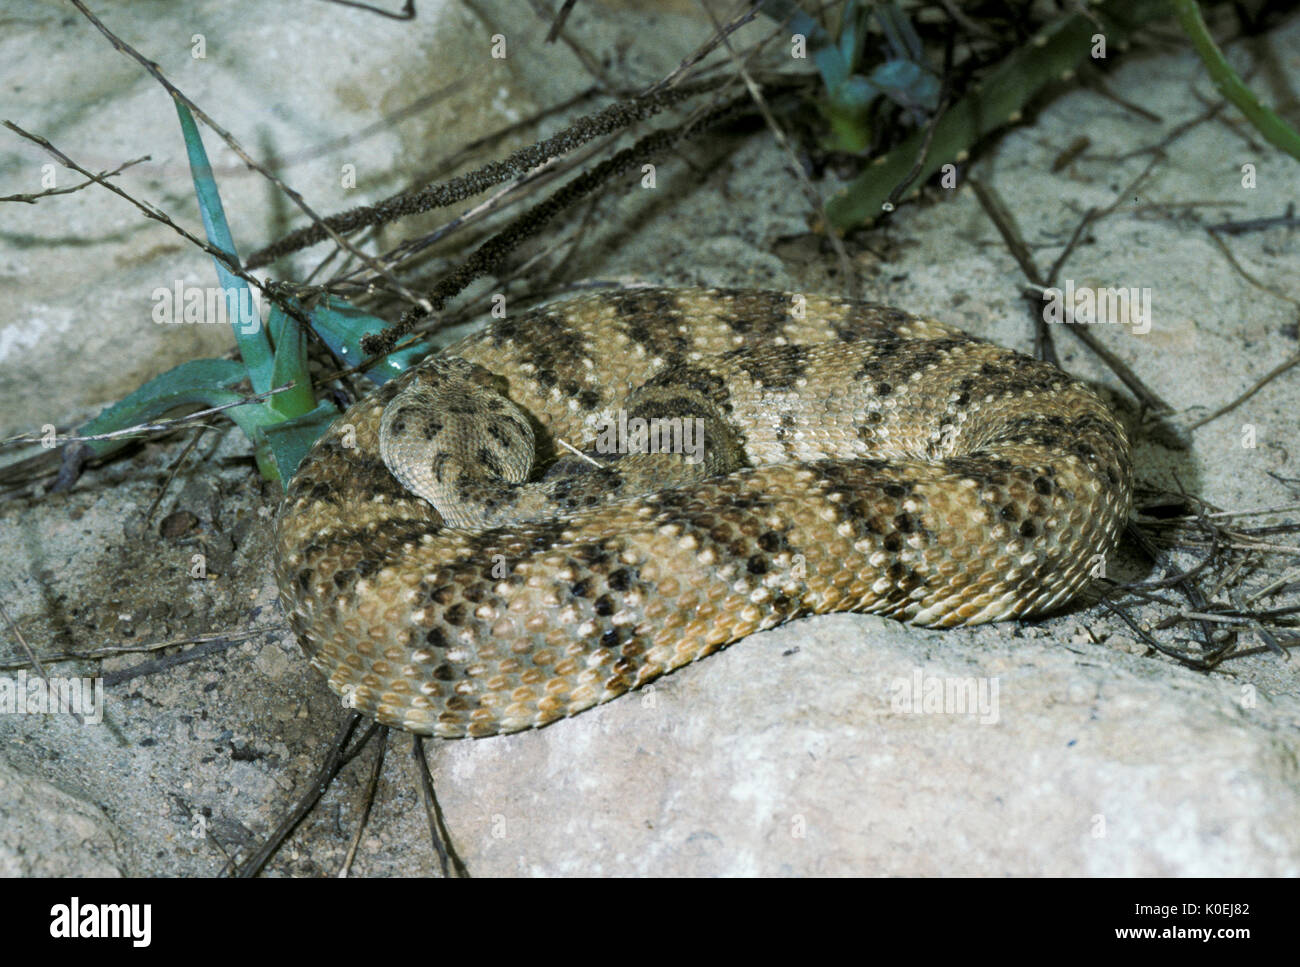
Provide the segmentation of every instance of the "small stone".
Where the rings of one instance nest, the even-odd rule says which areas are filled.
[[[186,510],[179,510],[170,514],[162,520],[159,526],[160,536],[171,539],[176,539],[195,529],[199,522],[197,516]]]

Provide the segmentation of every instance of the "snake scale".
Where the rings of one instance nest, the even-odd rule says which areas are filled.
[[[291,481],[276,521],[276,573],[282,605],[310,661],[347,704],[385,724],[439,737],[486,736],[540,726],[603,702],[761,629],[808,614],[860,610],[939,628],[1043,613],[1073,598],[1115,544],[1132,504],[1131,455],[1124,429],[1092,391],[1060,370],[924,317],[868,302],[755,290],[646,288],[591,294],[498,320],[359,400],[319,438]],[[679,425],[697,430],[690,447],[664,445]],[[657,443],[635,429],[662,427]]]

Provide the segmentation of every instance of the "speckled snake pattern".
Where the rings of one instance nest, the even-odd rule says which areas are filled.
[[[759,630],[810,614],[859,610],[939,628],[1033,615],[1064,605],[1086,585],[1123,530],[1131,504],[1131,455],[1124,428],[1091,390],[1055,367],[983,341],[939,322],[869,302],[756,290],[638,288],[590,294],[498,320],[359,400],[321,436],[292,479],[276,521],[276,575],[283,607],[310,661],[349,705],[385,724],[440,737],[486,736],[536,727],[588,709]],[[622,407],[642,416],[704,418],[720,463],[686,465],[678,455],[644,460],[599,449],[596,428]],[[416,470],[446,492],[442,511],[389,472],[394,453],[407,462],[435,456]],[[510,473],[463,428],[468,423],[511,448],[530,435],[528,468]],[[433,397],[450,373],[475,387],[465,402]]]

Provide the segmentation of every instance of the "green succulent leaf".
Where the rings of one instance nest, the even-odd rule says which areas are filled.
[[[111,433],[159,420],[180,409],[206,408],[239,403],[244,397],[233,389],[246,380],[245,367],[237,361],[220,359],[199,359],[185,362],[148,381],[120,401],[107,407],[96,417],[77,428],[78,435],[89,436]],[[223,411],[252,439],[270,420],[260,404],[244,404]],[[103,458],[133,442],[127,437],[90,441],[87,445],[94,456]]]
[[[309,314],[313,329],[339,361],[348,366],[356,365],[366,358],[361,348],[361,340],[365,335],[382,329],[389,325],[387,321],[358,309],[343,299],[327,295]],[[381,384],[399,375],[431,351],[429,344],[422,341],[414,346],[394,351],[368,368],[365,374],[377,383]]]
[[[307,335],[300,323],[276,304],[269,313],[268,328],[273,336],[275,345],[271,383],[276,389],[292,382],[293,387],[269,397],[267,407],[281,419],[290,419],[314,412],[316,402],[311,383],[307,354]]]
[[[1065,15],[1044,30],[1034,42],[1018,49],[993,70],[978,89],[973,89],[946,110],[933,127],[933,135],[919,129],[829,200],[826,213],[832,227],[842,232],[871,222],[882,213],[882,206],[917,164],[927,137],[932,138],[915,185],[928,178],[946,164],[955,163],[958,155],[998,128],[1004,126],[1042,88],[1074,67],[1088,55],[1094,34],[1098,32],[1097,17],[1105,24],[1108,41],[1114,46],[1141,25],[1170,11],[1166,0],[1106,0],[1088,12]]]
[[[309,412],[274,424],[264,428],[264,437],[273,456],[278,479],[286,485],[312,445],[338,416],[338,408],[329,400],[322,402]]]
[[[248,374],[255,392],[262,393],[272,388],[273,353],[271,345],[258,317],[251,291],[246,281],[230,271],[230,265],[238,265],[238,258],[212,171],[198,128],[190,111],[177,99],[176,106],[182,129],[201,216],[209,243],[229,257],[229,264],[213,256],[218,278],[227,295],[227,306],[234,310],[229,319],[239,351],[248,369]]]

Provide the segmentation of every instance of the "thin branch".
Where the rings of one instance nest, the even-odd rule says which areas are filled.
[[[1210,229],[1207,234],[1219,249],[1234,270],[1253,286],[1281,300],[1300,308],[1300,301],[1258,279],[1244,268],[1238,261],[1226,243],[1214,230]]]
[[[562,30],[571,12],[576,4],[577,0],[564,0],[563,4],[555,16],[551,26],[544,41],[549,44],[554,43]]]
[[[1097,160],[1123,161],[1147,154],[1162,155],[1167,147],[1195,128],[1215,118],[1226,106],[1226,101],[1220,100],[1208,106],[1204,112],[1176,126],[1163,138],[1154,144],[1135,149],[1120,155],[1111,157],[1097,156]]]
[[[1267,230],[1277,227],[1300,228],[1300,218],[1296,214],[1296,207],[1294,202],[1289,202],[1283,215],[1247,220],[1238,222],[1228,221],[1206,226],[1206,230],[1212,233],[1234,235]]]
[[[390,11],[356,0],[325,0],[325,2],[333,3],[338,5],[356,8],[391,19],[402,21],[415,19],[415,13],[414,0],[405,0],[402,10],[398,12]]]
[[[548,44],[554,43],[557,38],[562,40],[578,60],[582,66],[605,90],[612,91],[617,87],[606,74],[597,58],[570,36],[569,32],[563,30],[564,23],[575,0],[569,0],[559,14],[553,18],[541,0],[527,0],[537,17],[544,22],[549,22],[550,26],[544,42]]]
[[[1084,84],[1105,98],[1146,120],[1155,123],[1163,123],[1163,118],[1159,115],[1140,105],[1124,98],[1114,91],[1107,81],[1105,75],[1094,65],[1088,62],[1086,71],[1082,79]]]
[[[372,205],[350,209],[293,232],[253,253],[246,261],[251,268],[261,267],[283,256],[315,244],[336,233],[349,233],[368,226],[387,223],[399,218],[450,205],[479,193],[496,184],[527,174],[537,167],[595,138],[614,133],[629,125],[649,118],[674,105],[720,85],[715,81],[618,102],[573,123],[557,134],[519,149],[500,161],[493,161],[469,173],[414,191],[401,192]]]
[[[906,191],[925,169],[925,165],[936,131],[950,105],[953,55],[956,35],[949,33],[945,47],[941,87],[935,112],[928,122],[926,133],[912,167],[894,187],[882,205],[882,211],[892,212]]]
[[[717,35],[725,46],[732,63],[778,144],[783,150],[813,212],[821,214],[824,207],[823,200],[808,178],[785,133],[769,109],[759,87],[732,44],[724,28],[705,1],[699,0],[701,6],[713,24]],[[849,288],[849,296],[856,299],[860,294],[860,282],[839,233],[833,231],[825,233],[836,253],[840,266],[841,276]]]
[[[349,874],[373,806],[384,762],[387,744],[385,734],[377,744],[377,751],[363,797],[362,811],[356,825],[356,830],[338,877],[346,878]]]
[[[256,876],[325,793],[336,776],[365,746],[382,728],[386,736],[387,729],[373,722],[350,749],[346,749],[348,741],[363,718],[359,713],[352,712],[345,719],[335,737],[328,755],[318,772],[315,780],[292,810],[283,818],[266,840],[242,865],[233,869],[233,875],[240,878],[251,878]]]
[[[69,1],[104,35],[116,49],[137,61],[173,98],[186,106],[196,118],[202,121],[222,139],[248,167],[262,175],[288,197],[314,222],[321,223],[320,217],[315,213],[298,192],[292,189],[279,178],[252,158],[226,129],[219,125],[205,112],[166,79],[157,65],[145,57],[111,31],[79,0]],[[345,239],[325,226],[326,233],[340,246],[371,266],[373,270],[385,278],[396,294],[415,304],[421,304],[420,298],[410,291],[385,267],[351,246]]]
[[[162,210],[137,199],[122,189],[108,182],[105,176],[93,174],[74,161],[43,137],[28,132],[10,120],[3,120],[3,125],[24,138],[36,144],[60,161],[64,166],[81,174],[129,202],[143,213],[145,217],[164,224],[191,243],[218,260],[233,273],[269,295],[267,287],[234,262],[228,254],[194,235],[178,225]]]
[[[235,635],[229,637],[217,636],[188,650],[139,663],[128,668],[105,672],[101,676],[106,687],[115,686],[134,679],[159,674],[178,666],[230,650],[245,643],[247,637]],[[259,629],[257,634],[267,633],[268,629]]]
[[[415,763],[419,780],[418,785],[430,830],[431,839],[438,857],[443,877],[449,877],[449,861],[458,878],[468,878],[470,874],[462,859],[458,855],[451,840],[433,785],[424,749],[422,736],[415,734],[412,738],[412,757]]]
[[[737,30],[757,17],[762,3],[755,0],[747,10],[734,18],[714,34],[692,54],[682,60],[678,67],[663,78],[642,92],[642,97],[650,97],[675,86],[684,73],[711,53]]]
[[[110,172],[102,172],[86,181],[67,188],[52,188],[37,193],[0,196],[0,202],[20,202],[34,204],[41,198],[77,192],[93,184],[102,183],[102,179],[115,176],[127,168],[152,159],[149,155],[125,162]]]
[[[288,626],[268,626],[244,632],[230,633],[215,633],[137,645],[114,645],[79,653],[63,652],[40,656],[42,661],[47,664],[76,661],[90,661],[127,654],[145,653],[179,646],[212,642],[224,642],[233,645],[263,634],[289,631]],[[26,662],[0,663],[0,671],[12,671],[26,666]]]
[[[1188,428],[1190,432],[1226,414],[1254,395],[1275,378],[1300,363],[1300,351],[1287,360],[1279,364],[1258,380],[1253,385],[1237,398],[1191,424]]]
[[[22,634],[20,630],[0,601],[0,614],[4,619],[17,643],[27,656],[27,662],[36,672],[43,681],[48,689],[53,690],[48,674]],[[79,724],[85,726],[85,721],[81,714],[74,709],[68,709]]]
[[[51,439],[60,443],[76,443],[116,439],[142,435],[147,433],[168,432],[182,427],[195,426],[208,427],[212,424],[201,423],[198,418],[209,416],[237,407],[256,403],[293,388],[294,382],[229,403],[199,410],[185,416],[162,421],[136,424],[124,429],[89,435],[58,434]],[[47,438],[39,436],[17,435],[0,441],[0,447],[17,444],[44,443]]]
[[[153,516],[178,473],[188,455],[192,452],[208,427],[200,426],[184,447],[180,455],[173,462],[166,480],[149,506],[143,519],[143,527],[148,528],[152,521]]]
[[[434,311],[441,311],[447,300],[462,291],[466,286],[501,263],[502,259],[524,241],[538,233],[554,216],[582,199],[608,180],[662,154],[679,142],[694,136],[739,112],[748,104],[748,97],[733,100],[711,109],[694,120],[677,128],[655,131],[568,182],[548,198],[529,209],[477,248],[452,272],[430,290],[428,300]],[[365,337],[361,345],[367,356],[385,355],[391,351],[397,340],[406,335],[420,319],[429,314],[420,305],[407,310],[397,324]]]

